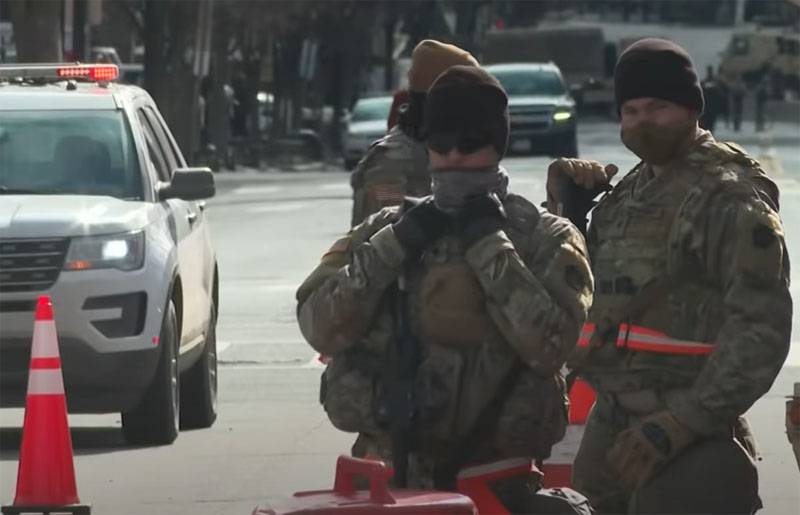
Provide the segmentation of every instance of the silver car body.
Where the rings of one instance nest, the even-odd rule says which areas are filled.
[[[216,297],[216,261],[202,202],[173,199],[158,201],[157,192],[160,177],[142,125],[145,119],[151,124],[160,124],[159,143],[169,147],[160,159],[169,154],[172,169],[186,167],[186,163],[149,94],[135,86],[80,84],[73,91],[61,84],[39,86],[0,84],[0,121],[4,113],[55,110],[114,110],[125,114],[135,146],[143,194],[142,199],[128,200],[99,195],[45,194],[30,195],[0,194],[0,280],[0,387],[3,405],[20,406],[24,401],[28,360],[33,324],[33,311],[38,295],[52,296],[69,407],[72,412],[110,412],[130,410],[139,403],[156,370],[162,319],[170,294],[176,293],[180,324],[179,367],[183,370],[191,366],[200,354]],[[124,235],[142,231],[145,255],[141,268],[126,271],[110,268],[78,270],[24,268],[21,263],[48,252],[63,263],[69,250],[80,238]],[[131,316],[138,317],[131,328]]]

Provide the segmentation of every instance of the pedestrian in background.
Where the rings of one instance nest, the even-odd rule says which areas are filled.
[[[735,132],[740,132],[742,120],[744,99],[747,89],[744,81],[740,77],[736,77],[730,85],[730,110],[733,128]]]
[[[766,122],[766,106],[769,96],[770,83],[768,74],[764,74],[763,78],[757,84],[755,92],[755,128],[756,132],[762,132],[765,130]]]
[[[720,83],[714,78],[713,66],[708,66],[706,77],[701,84],[704,100],[705,98],[705,108],[699,120],[700,127],[713,133],[717,118],[722,113],[724,99]]]

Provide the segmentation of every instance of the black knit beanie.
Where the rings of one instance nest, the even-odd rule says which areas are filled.
[[[480,67],[458,65],[450,68],[437,77],[428,92],[425,104],[425,114],[426,134],[430,147],[435,150],[437,142],[450,140],[452,144],[459,143],[459,149],[476,150],[478,145],[492,145],[500,156],[504,155],[508,142],[509,126],[508,99],[505,91],[497,79]]]
[[[705,105],[701,87],[691,58],[683,48],[667,39],[647,38],[635,42],[621,54],[615,68],[615,93],[618,112],[627,100],[646,97],[660,98],[702,113]]]

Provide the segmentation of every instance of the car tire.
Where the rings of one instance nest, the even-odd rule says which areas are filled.
[[[152,382],[139,405],[131,411],[122,413],[122,428],[125,439],[131,444],[144,445],[161,445],[170,444],[178,437],[180,408],[179,399],[179,381],[177,361],[177,351],[179,335],[176,309],[174,302],[171,298],[166,309],[159,338],[159,344],[161,348],[157,369]]]
[[[212,426],[217,417],[217,399],[218,385],[217,362],[216,327],[217,320],[215,307],[212,303],[209,325],[202,354],[195,364],[182,375],[180,385],[180,429],[189,429],[206,428]]]

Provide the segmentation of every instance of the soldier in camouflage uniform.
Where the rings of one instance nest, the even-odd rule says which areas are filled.
[[[353,205],[351,226],[359,225],[367,217],[384,207],[401,204],[404,196],[422,197],[431,194],[430,178],[423,126],[423,110],[426,92],[437,76],[452,65],[467,65],[478,66],[477,62],[471,54],[455,46],[432,40],[424,40],[416,46],[412,54],[412,62],[408,73],[409,97],[408,102],[401,111],[398,124],[391,127],[386,135],[374,143],[352,173]]]
[[[614,74],[623,143],[643,160],[595,206],[586,238],[596,284],[593,304],[572,363],[598,393],[573,470],[574,483],[600,511],[614,513],[751,513],[760,506],[752,436],[742,415],[769,390],[786,357],[790,339],[792,303],[789,292],[789,261],[778,211],[778,189],[754,160],[736,145],[717,142],[710,133],[699,128],[696,121],[703,109],[703,98],[690,57],[682,48],[666,40],[650,39],[639,41],[621,55]],[[591,161],[561,160],[552,163],[548,175],[548,206],[551,211],[563,210],[583,227],[594,196],[607,189],[616,168]]]
[[[441,75],[429,92],[426,108],[430,131],[429,144],[434,195],[381,210],[334,244],[297,292],[299,322],[302,334],[317,352],[333,357],[324,375],[324,406],[332,423],[341,430],[360,433],[352,453],[357,456],[375,455],[400,467],[386,414],[386,380],[397,380],[401,339],[409,337],[419,345],[410,390],[412,416],[407,435],[411,437],[407,476],[401,473],[397,483],[415,487],[453,489],[460,467],[499,460],[531,470],[531,460],[548,458],[552,444],[563,438],[566,422],[564,383],[559,370],[574,346],[589,307],[593,288],[582,236],[568,221],[541,211],[527,200],[507,191],[508,175],[498,163],[507,146],[508,128],[507,96],[498,82],[480,67],[454,66]]]

